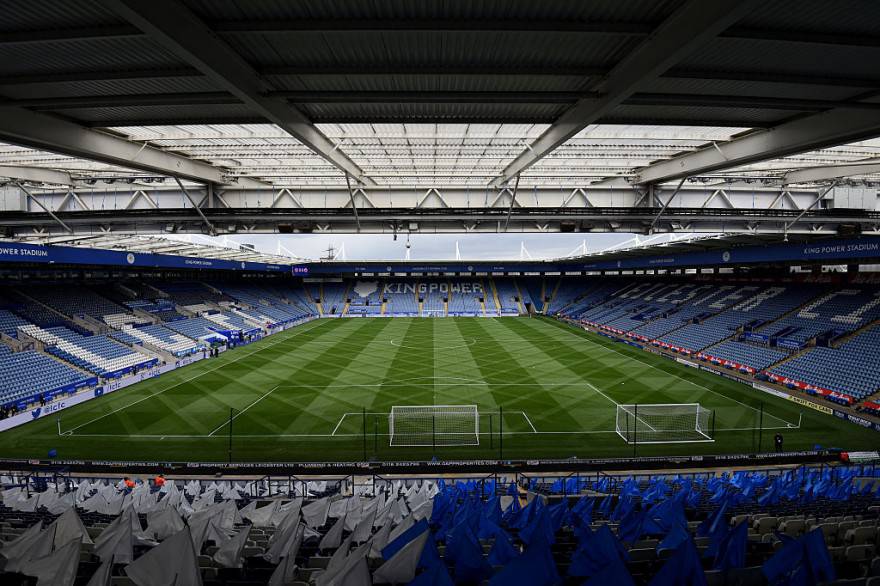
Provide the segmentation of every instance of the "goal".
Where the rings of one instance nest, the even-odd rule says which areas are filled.
[[[390,445],[402,447],[429,446],[456,446],[479,445],[479,414],[476,405],[431,405],[427,406],[392,406],[389,418]]]
[[[616,432],[629,444],[712,442],[712,411],[704,408],[698,403],[686,404],[618,404],[616,412]]]

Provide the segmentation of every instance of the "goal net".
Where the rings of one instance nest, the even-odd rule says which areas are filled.
[[[683,404],[618,404],[616,414],[616,432],[629,444],[710,442],[715,440],[711,437],[712,412],[697,403]]]
[[[429,406],[392,406],[389,418],[390,445],[403,447],[410,446],[456,446],[479,445],[479,415],[476,405],[433,405]]]

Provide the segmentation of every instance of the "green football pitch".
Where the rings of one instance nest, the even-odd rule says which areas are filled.
[[[61,459],[162,461],[226,461],[230,455],[234,461],[289,462],[420,459],[486,459],[587,458],[753,452],[772,449],[773,435],[783,433],[786,450],[811,449],[817,444],[853,450],[876,448],[876,433],[712,374],[703,372],[546,318],[364,319],[320,319],[249,345],[63,411],[60,420],[48,417],[0,434],[0,456],[10,458],[42,458],[53,448]],[[698,404],[712,412],[713,442],[628,445],[615,430],[617,404]],[[480,429],[474,437],[474,418],[462,423],[478,445],[446,446],[436,439],[437,416],[428,418],[431,428],[416,438],[427,446],[397,446],[391,439],[388,416],[393,406],[475,405]]]

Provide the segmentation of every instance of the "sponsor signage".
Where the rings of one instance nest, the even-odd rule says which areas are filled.
[[[848,461],[851,463],[859,463],[874,462],[880,460],[880,452],[874,451],[856,451],[856,452],[847,452]]]
[[[829,415],[835,415],[835,410],[829,407],[815,403],[813,402],[795,395],[787,395],[787,399],[801,405]]]
[[[777,341],[777,346],[793,350],[799,350],[803,347],[803,343],[799,341],[794,339],[784,338],[779,338]]]

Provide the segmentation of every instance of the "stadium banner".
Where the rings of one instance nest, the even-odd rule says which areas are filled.
[[[830,401],[847,406],[854,404],[854,398],[841,392],[834,391],[793,379],[771,373],[767,373],[768,378],[773,381],[791,388],[796,388],[804,391],[812,395],[818,395],[823,397]]]
[[[787,399],[801,405],[809,408],[829,415],[835,415],[835,410],[830,407],[818,404],[808,400],[795,395],[788,395]]]
[[[202,360],[204,354],[198,353],[177,360],[173,363],[167,363],[142,370],[132,376],[116,379],[99,386],[86,389],[69,396],[26,411],[0,421],[0,432],[16,427],[34,420],[57,414],[68,408],[119,390]]]
[[[769,343],[769,336],[765,334],[761,334],[753,332],[745,332],[742,336],[742,340],[755,342],[763,344]]]
[[[792,350],[799,350],[803,348],[803,343],[795,339],[787,338],[779,338],[777,341],[776,346]]]
[[[879,432],[880,432],[880,423],[871,421],[850,413],[846,413],[835,410],[835,415],[849,422],[859,426]]]
[[[13,242],[0,242],[0,263],[30,263],[123,266],[138,268],[160,268],[195,269],[271,272],[289,272],[289,265],[190,257],[162,254],[49,245],[50,246]]]
[[[736,370],[745,373],[752,374],[756,373],[756,368],[733,361],[716,357],[712,355],[700,352],[696,354],[696,357],[700,359],[705,360],[713,364]]]
[[[675,361],[686,366],[693,368],[699,368],[699,365],[691,361],[678,357],[677,358],[676,356]]]

